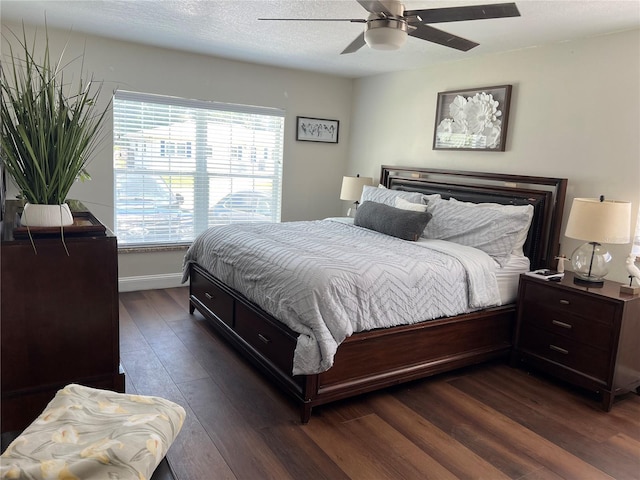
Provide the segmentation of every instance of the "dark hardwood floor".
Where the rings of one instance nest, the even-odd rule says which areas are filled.
[[[640,479],[640,397],[632,393],[619,398],[609,414],[600,410],[598,398],[549,379],[496,362],[408,384],[315,409],[309,424],[300,425],[298,407],[261,377],[211,330],[201,314],[189,315],[187,288],[120,293],[121,355],[126,374],[127,391],[162,396],[181,404],[187,411],[187,421],[167,457],[180,480],[221,479],[452,479],[456,478],[499,479]]]

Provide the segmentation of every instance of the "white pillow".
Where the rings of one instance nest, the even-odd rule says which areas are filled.
[[[523,247],[527,239],[528,233],[534,213],[534,207],[531,205],[524,205],[520,206],[514,205],[505,205],[494,203],[483,203],[461,202],[452,197],[448,201],[467,204],[466,205],[484,208],[493,208],[508,213],[525,212],[528,216],[528,221],[525,226],[521,231],[514,245],[513,251],[511,253],[516,256],[524,256]]]
[[[398,196],[395,200],[395,207],[400,209],[420,212],[424,212],[428,209],[426,204],[419,204],[410,202]]]
[[[423,194],[422,196],[422,200],[425,204],[429,204],[430,201],[441,199],[441,195],[439,194]]]
[[[427,238],[445,240],[477,248],[484,251],[491,256],[502,266],[507,262],[517,242],[521,241],[523,229],[527,229],[531,221],[531,212],[526,208],[478,208],[478,204],[471,204],[466,202],[450,201],[439,199],[429,203],[428,210],[434,216],[423,231],[423,236]]]
[[[412,192],[389,189],[381,185],[378,187],[368,186],[364,186],[360,202],[371,201],[378,203],[382,203],[395,208],[395,202],[396,198],[402,198],[412,203],[422,204],[422,194],[419,192]]]

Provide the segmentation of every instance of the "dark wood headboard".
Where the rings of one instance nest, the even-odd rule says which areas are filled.
[[[534,214],[523,253],[530,259],[532,269],[553,267],[555,257],[559,255],[559,242],[567,183],[568,179],[518,175],[395,166],[382,166],[380,181],[386,188],[422,192],[426,194],[438,193],[445,199],[453,197],[458,200],[477,203],[489,202],[510,205],[533,205]]]

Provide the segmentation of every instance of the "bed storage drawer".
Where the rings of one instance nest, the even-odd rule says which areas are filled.
[[[196,269],[192,269],[191,274],[191,294],[201,303],[214,315],[223,322],[233,328],[234,324],[234,301],[231,296],[213,284],[200,273]]]
[[[293,366],[293,353],[296,343],[296,337],[289,333],[283,328],[258,315],[250,309],[239,302],[236,307],[236,318],[234,330],[248,343],[284,372],[291,374]]]

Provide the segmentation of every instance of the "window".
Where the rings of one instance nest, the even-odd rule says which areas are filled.
[[[637,258],[638,256],[640,260],[640,210],[639,208],[636,224],[634,237],[632,243],[632,252]]]
[[[188,243],[199,233],[210,226],[238,222],[280,222],[284,110],[218,103],[120,91],[115,94],[113,106],[114,127],[115,231],[120,246],[137,246]]]

